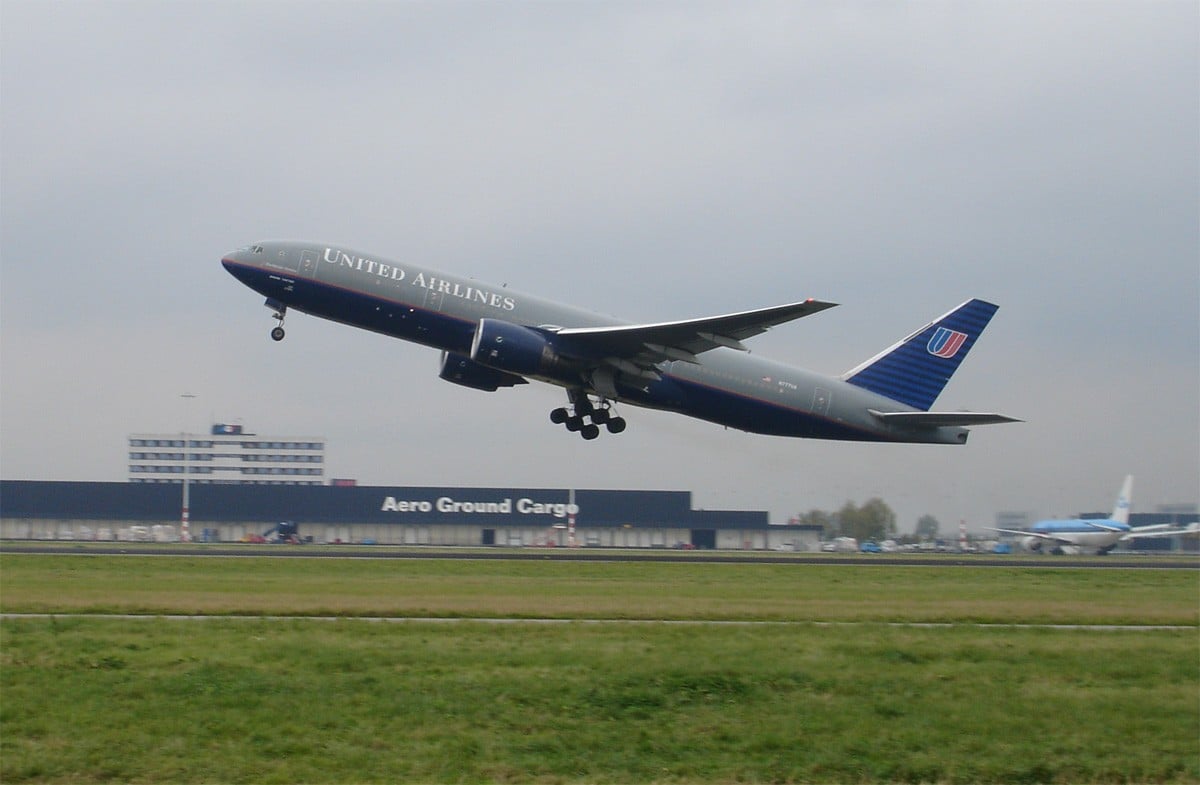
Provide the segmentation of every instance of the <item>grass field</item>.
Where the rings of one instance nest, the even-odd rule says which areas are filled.
[[[18,556],[0,554],[0,607],[4,612],[208,614],[209,620],[70,618],[7,619],[0,623],[0,782],[1200,782],[1200,582],[1195,571],[836,567],[825,566]],[[619,622],[515,623],[219,618],[231,614],[595,619],[770,620],[769,625],[633,624]],[[962,626],[901,628],[877,622],[1168,624],[1186,629],[1145,631]],[[862,622],[820,627],[811,621]]]
[[[312,559],[118,556],[55,556],[0,554],[0,605],[6,612],[74,612],[103,613],[461,617],[935,622],[1200,625],[1200,573],[1194,570],[1141,570],[1026,568],[923,568],[870,565],[859,568],[819,565],[521,561]]]

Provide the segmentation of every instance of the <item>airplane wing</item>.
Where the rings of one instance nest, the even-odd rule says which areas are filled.
[[[1121,539],[1142,539],[1184,536],[1195,536],[1200,535],[1200,524],[1192,523],[1185,527],[1168,524],[1154,525],[1136,528]]]
[[[1075,545],[1076,543],[1072,540],[1038,532],[1006,529],[991,527],[985,527],[989,530],[1021,536],[1029,536],[1066,545]]]
[[[741,341],[762,333],[772,327],[834,307],[835,303],[810,299],[801,302],[719,316],[673,322],[605,327],[566,328],[554,330],[555,335],[567,339],[568,345],[581,354],[595,358],[628,372],[640,369],[643,375],[655,376],[652,370],[653,365],[664,360],[677,360],[694,363],[698,354],[720,347],[748,351]]]
[[[1018,419],[995,413],[969,412],[885,412],[869,409],[870,414],[885,423],[915,427],[969,426],[1015,422],[1023,422]]]

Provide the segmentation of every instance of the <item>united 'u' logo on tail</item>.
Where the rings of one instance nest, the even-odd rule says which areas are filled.
[[[921,411],[928,411],[952,375],[967,355],[997,309],[996,305],[977,299],[972,299],[923,327],[875,357],[845,374],[842,378],[854,385],[871,391]]]
[[[938,327],[934,334],[930,339],[927,345],[927,352],[943,359],[950,359],[954,357],[967,339],[968,334],[943,327]]]

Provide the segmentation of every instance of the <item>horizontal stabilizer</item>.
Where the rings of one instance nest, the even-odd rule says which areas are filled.
[[[1023,422],[1018,419],[995,413],[967,412],[885,412],[869,409],[870,414],[886,423],[902,426],[915,427],[969,426],[1018,422]]]

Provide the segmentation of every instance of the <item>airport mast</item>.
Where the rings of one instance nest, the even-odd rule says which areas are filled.
[[[576,528],[575,501],[575,491],[572,487],[569,491],[567,523],[568,521],[568,547],[579,547],[576,538]]]
[[[183,543],[191,543],[190,529],[189,498],[189,449],[190,437],[185,428],[183,436],[183,472],[180,538]],[[184,392],[180,397],[186,399],[196,399],[196,395]]]

